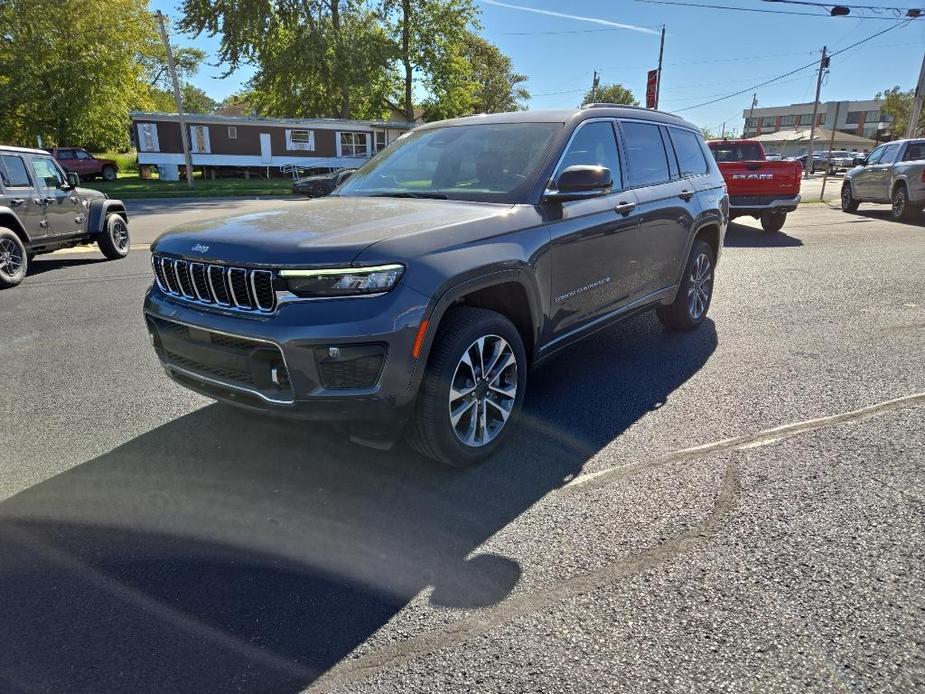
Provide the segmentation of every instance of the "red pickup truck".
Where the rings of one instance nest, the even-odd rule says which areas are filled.
[[[76,173],[83,179],[89,179],[100,176],[107,181],[115,180],[118,167],[114,160],[98,158],[81,148],[71,147],[58,147],[48,150],[51,154],[62,166],[66,171]]]
[[[725,140],[708,141],[708,145],[712,152],[726,183],[730,201],[730,218],[749,216],[759,219],[764,230],[770,232],[777,232],[783,227],[788,212],[794,211],[800,201],[800,189],[803,167],[799,161],[768,161],[760,142],[752,140]]]

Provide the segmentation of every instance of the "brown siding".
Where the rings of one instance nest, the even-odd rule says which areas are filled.
[[[260,156],[260,136],[261,128],[255,126],[235,124],[211,124],[206,124],[209,130],[211,153],[222,155],[243,155]],[[229,126],[237,128],[237,138],[231,140],[228,136]]]
[[[158,121],[157,124],[159,151],[166,153],[182,153],[183,151],[179,123],[171,122]]]

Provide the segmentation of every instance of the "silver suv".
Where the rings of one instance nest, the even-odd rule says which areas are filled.
[[[853,169],[846,174],[841,193],[841,204],[844,212],[855,212],[860,202],[888,203],[892,204],[891,215],[894,220],[909,221],[925,207],[925,138],[895,141],[881,145],[870,153],[863,164]]]

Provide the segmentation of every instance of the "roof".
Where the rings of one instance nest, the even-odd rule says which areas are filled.
[[[34,148],[26,148],[14,146],[4,145],[0,145],[0,150],[5,151],[12,151],[21,153],[38,154],[44,155],[48,156],[49,152],[45,150]]]
[[[665,124],[686,126],[692,129],[699,130],[695,125],[684,120],[679,116],[665,112],[626,105],[598,104],[591,104],[580,109],[554,110],[520,111],[492,114],[481,114],[434,122],[419,126],[419,129],[427,129],[435,127],[448,127],[488,123],[492,124],[515,123],[564,123],[598,117],[625,118],[643,118]]]
[[[788,129],[756,136],[750,139],[760,142],[809,142],[811,135],[811,128],[800,128],[796,129]],[[834,141],[843,144],[848,144],[869,147],[876,144],[875,140],[839,131],[835,131]],[[826,142],[832,139],[832,130],[824,128],[816,128],[813,139],[814,142]]]
[[[202,123],[254,124],[277,125],[297,125],[308,126],[329,125],[333,126],[344,125],[364,125],[372,127],[384,127],[396,129],[412,129],[414,124],[394,121],[360,120],[332,118],[313,118],[307,119],[285,118],[271,118],[237,115],[199,114],[187,113],[183,116],[191,122]],[[176,113],[131,111],[130,116],[133,121],[141,120],[150,121],[178,121],[180,115]]]

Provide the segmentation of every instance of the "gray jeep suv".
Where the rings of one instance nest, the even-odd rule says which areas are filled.
[[[76,173],[66,173],[45,150],[0,146],[0,289],[12,287],[20,283],[26,275],[29,263],[35,255],[82,244],[96,243],[108,259],[124,258],[130,251],[128,218],[124,205],[100,192],[79,187],[79,179]]]
[[[847,173],[841,190],[841,205],[844,212],[854,213],[861,202],[891,203],[891,217],[898,221],[911,221],[925,208],[925,139],[911,139],[891,142],[879,146],[870,153],[862,164]]]
[[[372,445],[389,445],[403,431],[415,450],[451,465],[466,465],[488,457],[509,437],[521,408],[529,368],[576,340],[621,319],[652,308],[669,329],[690,330],[705,321],[728,218],[728,201],[723,179],[697,127],[669,114],[610,104],[594,104],[577,111],[508,113],[463,118],[424,125],[371,159],[329,197],[285,206],[278,210],[206,222],[165,233],[151,246],[155,281],[145,299],[144,312],[154,347],[170,378],[191,389],[234,405],[300,418],[350,421],[353,438]]]

